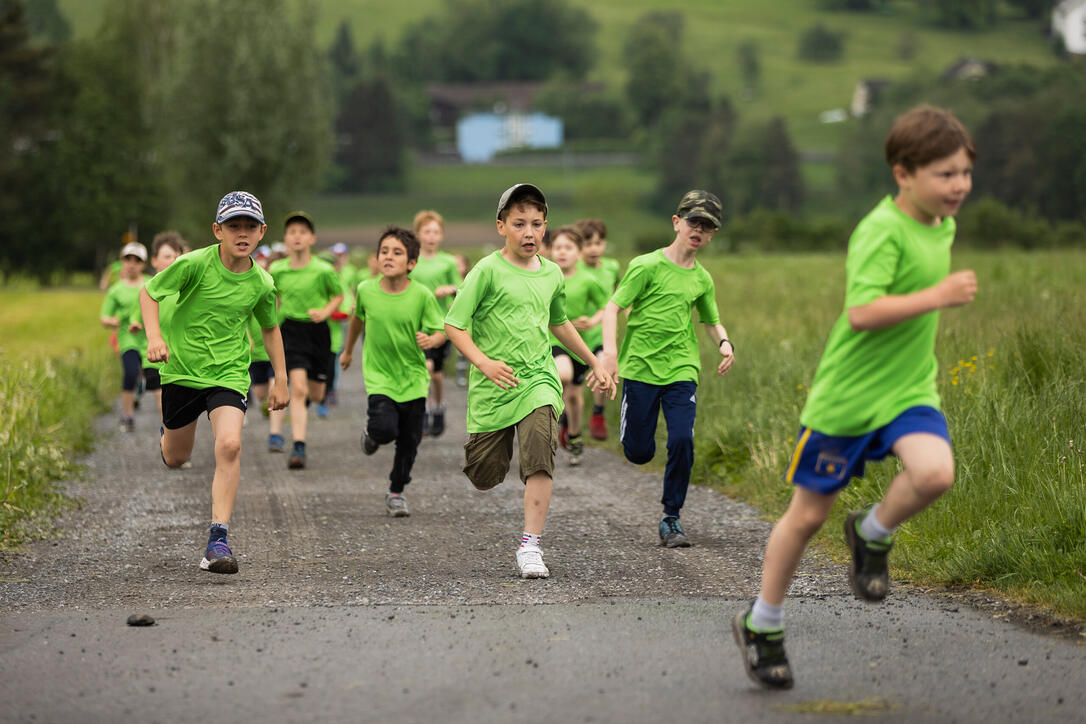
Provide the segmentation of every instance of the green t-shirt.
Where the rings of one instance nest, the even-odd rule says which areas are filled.
[[[219,245],[215,244],[182,256],[148,282],[146,287],[150,298],[160,301],[175,293],[178,299],[170,327],[164,338],[169,340],[169,358],[161,371],[162,382],[200,389],[219,386],[234,390],[245,396],[249,386],[250,344],[247,329],[250,316],[255,316],[262,329],[276,326],[275,289],[271,277],[255,263],[245,272],[235,274],[226,269],[219,258]]]
[[[846,289],[844,309],[831,331],[800,419],[801,424],[827,435],[859,436],[883,426],[914,405],[940,408],[940,399],[936,388],[937,362],[933,351],[940,313],[934,311],[879,330],[859,332],[852,330],[847,317],[848,308],[864,305],[886,295],[906,295],[930,288],[949,275],[950,251],[956,227],[954,219],[948,216],[937,228],[924,225],[901,211],[888,196],[860,222],[850,238],[846,262]]]
[[[100,317],[117,317],[119,324],[117,335],[118,350],[123,353],[128,350],[138,350],[142,356],[146,349],[146,337],[143,331],[133,333],[128,331],[129,323],[139,315],[139,292],[147,278],[143,276],[142,281],[133,286],[122,280],[113,284],[108,290],[101,306]]]
[[[592,276],[579,267],[571,277],[565,277],[566,315],[571,320],[584,316],[590,317],[606,304],[610,294]],[[598,324],[588,330],[578,332],[589,350],[593,351],[602,345],[602,325]],[[571,351],[562,344],[551,333],[550,338],[552,345],[557,345],[572,355]]]
[[[471,366],[468,397],[467,428],[468,433],[500,430],[515,424],[539,407],[551,404],[557,416],[562,410],[562,388],[551,353],[548,327],[566,322],[564,282],[561,270],[552,261],[541,258],[541,268],[536,271],[524,270],[506,261],[498,250],[482,259],[467,275],[446,316],[446,323],[459,329],[470,329],[473,341],[488,358],[504,362],[512,369],[520,384],[505,391],[489,380],[475,367]]]
[[[362,350],[363,358],[362,370],[367,394],[382,394],[399,403],[427,397],[431,378],[426,367],[425,356],[416,339],[416,333],[420,331],[430,334],[443,330],[443,316],[437,301],[430,290],[420,283],[412,281],[402,293],[392,294],[381,289],[379,279],[362,281],[356,291],[355,315],[366,324]]]
[[[166,335],[172,322],[172,318],[177,304],[177,295],[171,295],[159,301],[159,315],[160,329],[169,349],[170,342]],[[161,370],[164,364],[160,362],[149,362],[146,357],[147,343],[144,329],[144,341],[141,349],[142,365],[144,369],[152,369]],[[135,321],[143,324],[141,309],[137,309],[137,314],[129,321]]]
[[[609,293],[613,292],[617,286],[621,276],[620,271],[621,267],[617,259],[611,258],[601,258],[599,266],[593,267],[589,266],[582,261],[578,262],[578,269],[582,270],[589,274]]]
[[[312,255],[308,264],[299,269],[291,269],[289,257],[272,262],[268,270],[275,284],[276,292],[280,299],[279,317],[281,321],[287,319],[309,322],[308,310],[325,307],[331,299],[343,292],[339,278],[331,264]]]
[[[451,285],[457,286],[462,282],[454,256],[446,252],[438,251],[434,257],[428,258],[420,255],[414,268],[410,273],[410,278],[420,282],[433,292],[440,286]],[[451,305],[452,295],[437,299],[443,310],[447,311]]]
[[[611,298],[622,309],[631,307],[619,355],[619,368],[623,378],[658,385],[665,385],[680,381],[698,381],[700,358],[691,310],[697,308],[699,321],[706,324],[720,324],[713,281],[707,270],[696,260],[694,268],[684,268],[669,260],[661,249],[632,259],[622,282]]]
[[[247,330],[250,341],[250,357],[252,362],[271,361],[264,345],[261,326],[254,315],[250,315],[247,326]]]

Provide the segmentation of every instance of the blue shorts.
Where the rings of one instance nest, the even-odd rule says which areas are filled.
[[[898,439],[913,433],[925,433],[938,436],[951,443],[945,418],[939,410],[929,406],[917,406],[906,410],[888,424],[861,436],[837,436],[825,435],[807,427],[801,427],[796,448],[784,477],[785,481],[825,495],[833,494],[846,486],[851,478],[859,478],[863,476],[866,461],[883,459],[892,453],[892,448]]]

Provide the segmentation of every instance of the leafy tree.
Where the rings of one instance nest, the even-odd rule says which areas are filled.
[[[708,109],[689,111],[684,108],[672,108],[661,120],[657,133],[655,156],[659,174],[655,196],[655,205],[662,210],[673,209],[678,198],[690,188],[716,189],[722,197],[725,180],[725,160],[732,145],[736,118],[734,110],[726,98]]]
[[[800,211],[804,198],[804,190],[800,168],[799,156],[788,134],[784,119],[775,117],[766,124],[746,129],[732,146],[726,160],[723,186],[728,205],[735,213],[744,214],[758,208],[795,212]]]
[[[682,15],[674,13],[648,13],[640,17],[631,27],[624,48],[624,55],[628,71],[626,95],[640,125],[644,127],[652,127],[669,108],[680,103],[690,71],[681,53]]]
[[[67,41],[71,35],[71,27],[67,19],[57,6],[56,0],[32,0],[26,7],[26,21],[32,36],[45,38],[51,44],[58,45]]]
[[[935,24],[955,29],[978,29],[993,26],[997,20],[998,0],[921,0],[918,2]]]
[[[1057,0],[1007,0],[1008,4],[1017,8],[1028,18],[1046,18],[1051,12]]]
[[[405,165],[405,140],[398,120],[397,105],[390,81],[382,74],[360,80],[350,91],[341,109],[336,125],[336,131],[340,141],[335,160],[347,173],[342,190],[355,191],[388,191],[402,188]]]
[[[627,138],[632,130],[632,121],[627,105],[608,91],[585,91],[580,82],[563,77],[559,77],[549,82],[536,97],[535,105],[542,111],[562,119],[564,126],[564,137],[568,140],[584,139]]]
[[[844,33],[832,31],[827,28],[821,23],[817,23],[803,32],[800,37],[797,52],[799,59],[815,62],[834,62],[841,59],[844,51]]]
[[[347,92],[357,79],[361,69],[361,64],[355,48],[350,25],[347,20],[343,20],[338,27],[335,38],[329,51],[329,56],[333,94],[338,101],[342,101]]]

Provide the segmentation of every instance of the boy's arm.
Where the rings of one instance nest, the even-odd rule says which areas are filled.
[[[353,359],[353,349],[363,331],[366,323],[356,315],[352,315],[348,328],[347,339],[340,355],[340,368],[347,371]]]
[[[961,306],[972,302],[977,291],[976,275],[971,269],[950,274],[936,285],[914,293],[901,295],[885,295],[866,304],[848,308],[847,313],[849,323],[852,329],[857,332],[879,330],[939,309]]]
[[[520,381],[514,376],[513,369],[503,362],[490,359],[476,345],[467,331],[445,323],[445,334],[458,350],[468,361],[474,365],[491,381],[503,389],[509,389],[516,386]]]
[[[307,310],[307,313],[312,322],[318,323],[326,321],[339,307],[343,300],[345,294],[341,293],[330,299],[324,307]]]
[[[147,338],[147,350],[146,357],[148,362],[168,362],[169,351],[161,333],[159,314],[159,302],[150,297],[145,287],[141,287],[139,294],[140,309]]]
[[[270,328],[261,328],[262,337],[265,349],[268,355],[274,371],[274,378],[268,399],[270,410],[281,410],[286,408],[290,400],[287,382],[287,373],[285,365],[285,354],[280,330],[277,325]]]
[[[723,375],[730,369],[734,362],[734,346],[728,337],[726,330],[721,324],[705,324],[708,335],[713,339],[722,358],[717,368],[718,375]]]
[[[429,334],[419,330],[416,334],[416,341],[421,349],[426,350],[437,348],[444,344],[447,339],[446,334],[440,331]]]
[[[610,394],[610,399],[614,399],[616,391],[616,382],[615,375],[604,368],[598,358],[589,350],[571,322],[567,321],[560,325],[550,325],[550,331],[563,345],[591,368],[591,372],[586,381],[590,389]]]
[[[603,310],[602,326],[603,342],[603,349],[600,356],[601,365],[612,378],[617,379],[619,373],[617,363],[617,317],[620,307],[613,301],[608,301]]]

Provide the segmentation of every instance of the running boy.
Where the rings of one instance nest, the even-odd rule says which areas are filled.
[[[934,502],[952,486],[954,475],[953,453],[936,386],[937,364],[934,348],[940,310],[971,303],[978,288],[974,271],[950,272],[950,251],[955,231],[954,215],[970,191],[975,149],[969,132],[949,111],[922,105],[896,118],[885,143],[885,156],[898,187],[897,196],[884,198],[857,226],[847,246],[845,307],[832,329],[801,416],[798,442],[784,479],[795,486],[789,508],[775,526],[766,546],[760,594],[749,610],[738,613],[731,623],[749,676],[765,687],[791,688],[793,680],[783,644],[783,600],[808,541],[825,522],[837,496],[853,477],[862,477],[866,461],[897,455],[903,466],[880,503],[849,514],[845,522],[845,539],[853,555],[848,580],[856,597],[878,603],[889,593],[887,560],[896,527]]]
[[[199,414],[206,412],[213,428],[215,460],[209,540],[199,568],[216,573],[237,573],[237,562],[227,542],[228,528],[240,480],[241,438],[248,381],[249,342],[245,329],[250,315],[255,313],[262,329],[262,336],[277,374],[269,397],[272,409],[284,408],[288,400],[282,343],[276,317],[274,285],[269,275],[255,264],[249,256],[266,231],[260,201],[245,191],[233,191],[222,198],[211,230],[220,243],[186,254],[153,278],[140,292],[140,302],[148,340],[147,358],[152,362],[165,362],[160,374],[163,382],[163,428],[160,453],[166,466],[179,467],[191,457]],[[173,294],[179,299],[165,338],[160,326],[159,303]]]
[[[601,219],[590,218],[579,221],[576,225],[580,230],[584,240],[579,267],[592,276],[606,291],[609,295],[613,293],[621,276],[621,266],[617,259],[603,257],[607,246],[607,227]],[[605,397],[597,391],[593,395],[593,407],[589,423],[590,434],[593,439],[605,440],[609,437],[604,414]],[[602,350],[602,341],[595,346],[589,345],[598,356]]]
[[[386,512],[395,518],[410,515],[404,494],[422,436],[427,392],[431,383],[424,352],[446,343],[442,313],[436,299],[425,285],[407,277],[419,256],[420,244],[413,232],[390,225],[382,234],[378,244],[379,279],[366,280],[359,284],[346,344],[339,359],[344,371],[352,363],[354,346],[364,329],[363,356],[363,377],[368,398],[366,430],[362,438],[363,453],[373,455],[380,445],[396,441],[395,455],[385,502]]]
[[[578,264],[583,241],[581,234],[576,226],[563,226],[554,231],[551,242],[551,258],[562,270],[565,286],[567,316],[589,350],[602,347],[602,332],[600,324],[610,292],[605,290]],[[565,410],[560,421],[560,444],[569,450],[569,465],[579,465],[584,449],[582,427],[584,404],[584,382],[588,367],[551,335],[552,352],[562,385]]]
[[[156,234],[152,242],[151,265],[157,274],[172,264],[184,251],[183,237],[177,231],[167,231]],[[146,390],[154,393],[160,418],[162,412],[160,371],[163,364],[149,361],[145,359],[142,371]],[[168,331],[177,300],[176,296],[171,296],[161,300],[159,312],[161,329]],[[141,333],[145,341],[141,352],[146,358],[146,337],[143,333],[142,314],[138,304],[129,323],[129,332]]]
[[[139,242],[131,242],[122,247],[120,279],[109,288],[100,310],[100,321],[103,326],[116,332],[122,365],[122,385],[121,398],[122,416],[119,428],[126,433],[134,431],[135,397],[141,374],[143,352],[146,346],[146,338],[141,328],[133,328],[130,322],[138,314],[140,290],[146,280],[143,272],[147,259],[147,249]]]
[[[306,466],[307,409],[310,400],[323,400],[332,360],[330,329],[326,322],[342,301],[344,296],[339,280],[332,265],[311,255],[311,248],[316,241],[315,226],[311,217],[303,212],[295,212],[285,219],[284,242],[290,256],[272,263],[269,268],[280,302],[279,314],[291,394],[290,413],[293,448],[287,464],[289,469],[300,469]],[[272,410],[270,423],[269,452],[283,452],[284,440],[281,432],[286,413]]]
[[[469,383],[464,473],[478,490],[490,489],[502,482],[510,467],[514,433],[519,443],[520,477],[524,484],[524,533],[515,558],[522,578],[546,578],[550,573],[543,561],[540,541],[550,501],[558,433],[557,418],[562,406],[562,391],[550,350],[548,328],[567,348],[591,366],[590,386],[598,385],[614,395],[614,383],[566,318],[562,272],[554,263],[537,257],[546,225],[547,205],[542,191],[530,184],[517,184],[504,191],[497,205],[496,232],[505,239],[504,247],[481,260],[467,276],[445,319],[446,334],[472,365]]]
[[[410,278],[420,282],[431,290],[445,313],[462,280],[455,257],[439,249],[443,240],[444,224],[442,216],[433,210],[419,211],[414,218],[414,229],[422,248],[417,261]],[[426,350],[427,367],[432,375],[426,413],[427,421],[425,433],[438,438],[445,430],[444,381],[444,364],[451,350],[451,343],[446,340],[442,345]]]
[[[691,545],[679,521],[689,484],[694,454],[693,438],[700,359],[691,311],[696,308],[700,319],[722,356],[716,371],[723,376],[734,363],[734,349],[719,319],[712,277],[696,259],[697,251],[708,244],[721,223],[722,208],[718,197],[704,190],[691,190],[683,196],[671,220],[676,236],[669,246],[635,258],[629,265],[626,275],[605,308],[603,323],[604,368],[623,377],[620,438],[626,458],[637,465],[649,462],[655,454],[655,432],[661,407],[667,424],[667,460],[663,483],[663,515],[657,528],[661,544],[671,548]],[[617,316],[620,309],[631,308],[620,353],[616,353]]]

